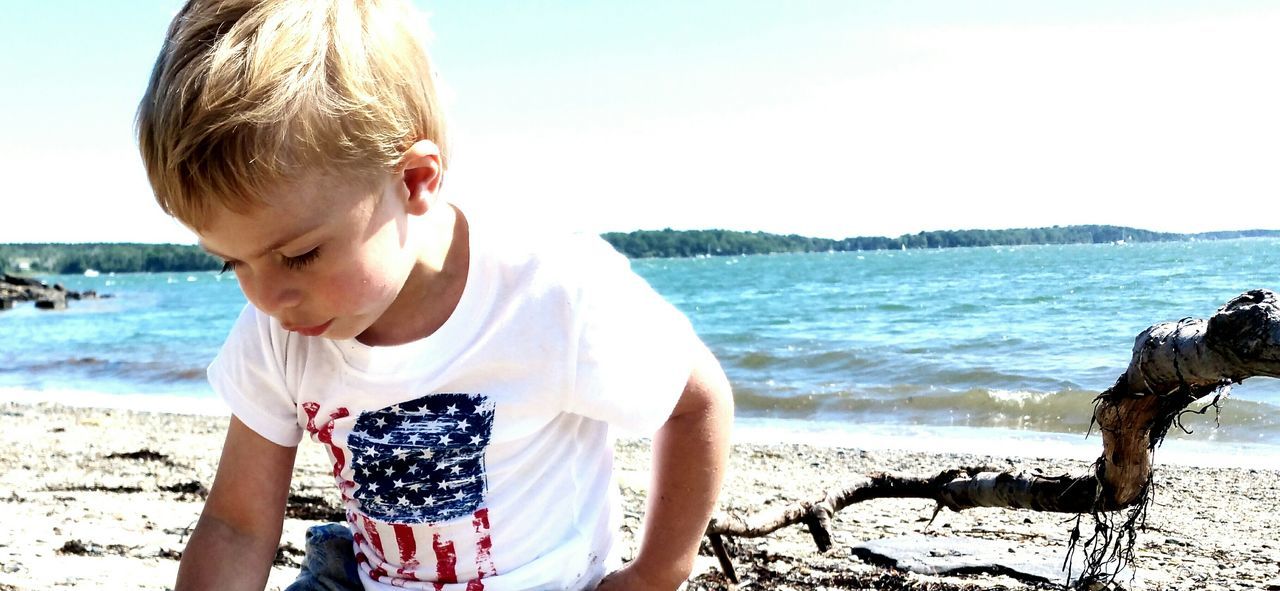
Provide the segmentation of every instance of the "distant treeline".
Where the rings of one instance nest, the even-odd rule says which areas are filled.
[[[920,232],[896,237],[863,237],[833,239],[722,230],[672,230],[607,233],[602,236],[622,253],[632,258],[705,256],[805,252],[850,251],[1021,245],[1206,240],[1280,236],[1280,230],[1257,230],[1187,234],[1161,233],[1126,227],[1093,225],[1043,228]],[[27,273],[76,274],[91,269],[102,272],[180,272],[218,270],[223,264],[194,245],[92,243],[88,244],[0,244],[0,272]]]
[[[1178,241],[1280,236],[1278,230],[1256,230],[1186,234],[1162,233],[1126,227],[1099,225],[1078,225],[1023,229],[936,231],[902,235],[896,238],[882,237],[859,237],[840,239],[811,238],[803,236],[721,230],[699,230],[681,231],[671,230],[607,233],[602,236],[622,253],[632,258],[705,256],[773,253],[884,250],[1023,245]]]
[[[113,272],[183,272],[221,269],[222,263],[194,245],[113,243],[86,243],[82,244],[0,244],[0,271],[12,273],[78,274],[90,269],[106,273]]]

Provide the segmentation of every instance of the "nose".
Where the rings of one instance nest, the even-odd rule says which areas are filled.
[[[298,306],[303,300],[303,290],[294,278],[289,277],[290,273],[282,272],[258,271],[247,281],[245,277],[240,278],[242,288],[247,298],[256,307],[274,317],[279,317],[281,313]]]

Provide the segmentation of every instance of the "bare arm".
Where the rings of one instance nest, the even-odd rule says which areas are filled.
[[[690,574],[700,541],[716,502],[729,452],[729,433],[733,416],[733,398],[728,382],[713,355],[700,344],[694,369],[684,391],[671,416],[654,438],[654,467],[641,546],[634,561],[602,582],[598,590],[675,590]]]
[[[175,589],[181,591],[216,590],[246,590],[261,591],[265,586],[279,543],[296,448],[280,446],[261,437],[232,416],[215,480],[197,525],[183,553]]]

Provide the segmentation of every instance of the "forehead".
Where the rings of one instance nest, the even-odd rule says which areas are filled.
[[[197,231],[202,245],[207,249],[228,258],[247,259],[284,246],[292,241],[314,233],[341,225],[352,218],[351,212],[362,207],[373,207],[373,197],[380,194],[380,190],[368,187],[368,183],[355,183],[323,176],[317,176],[307,180],[284,183],[263,195],[259,203],[239,212],[220,205],[214,207],[205,225]]]

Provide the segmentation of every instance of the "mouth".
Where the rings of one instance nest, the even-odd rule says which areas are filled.
[[[319,336],[326,332],[333,322],[332,319],[322,324],[311,326],[297,326],[285,325],[284,328],[289,331],[308,336],[314,337]]]

